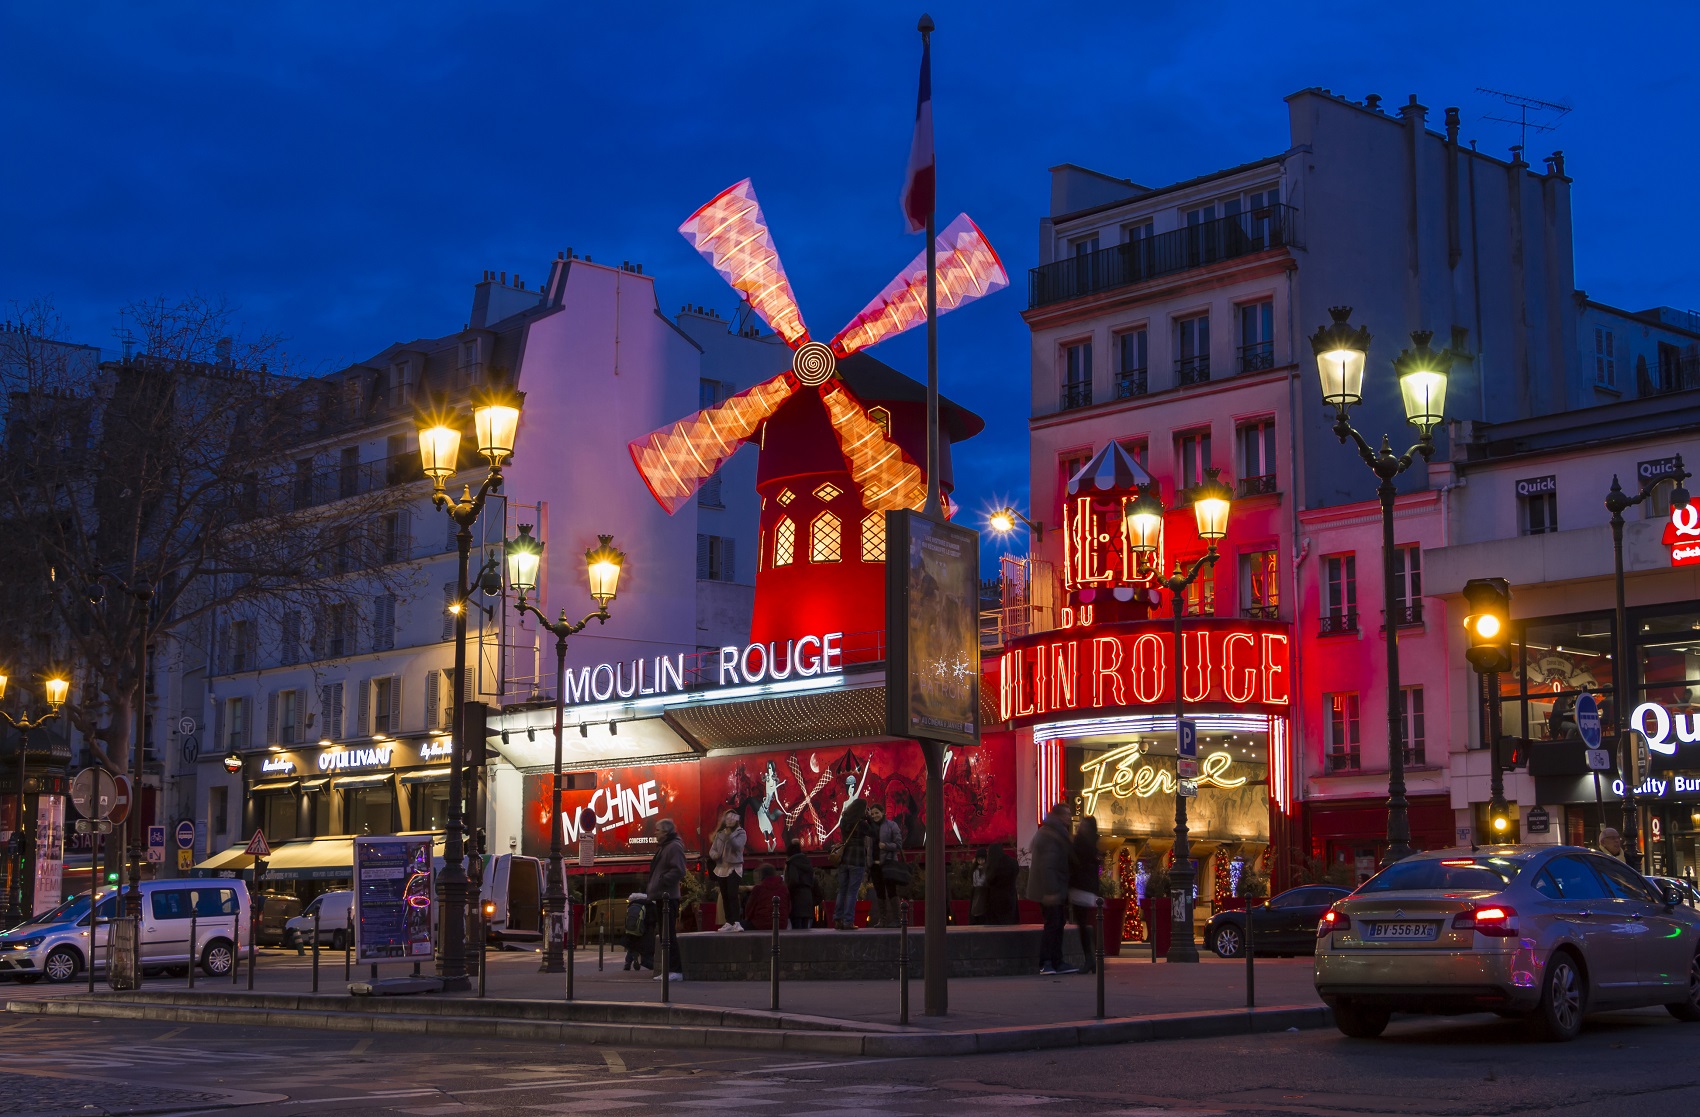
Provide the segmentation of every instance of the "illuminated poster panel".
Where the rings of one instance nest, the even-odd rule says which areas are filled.
[[[913,510],[887,512],[887,733],[892,736],[970,745],[979,741],[978,533],[971,528],[935,521]]]

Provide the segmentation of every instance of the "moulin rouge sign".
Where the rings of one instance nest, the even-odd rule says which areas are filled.
[[[1014,642],[999,659],[1000,719],[1026,725],[1042,720],[1087,716],[1106,711],[1173,704],[1174,638],[1169,621],[1146,621],[1059,630]],[[1290,640],[1286,626],[1278,622],[1201,618],[1189,621],[1181,639],[1184,650],[1183,696],[1187,705],[1228,707],[1249,712],[1286,713],[1290,703]]]

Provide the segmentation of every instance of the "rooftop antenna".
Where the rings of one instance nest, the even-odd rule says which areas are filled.
[[[1531,129],[1539,133],[1554,131],[1560,124],[1563,117],[1572,111],[1570,106],[1478,86],[1476,91],[1499,98],[1518,113],[1517,118],[1484,114],[1482,119],[1517,125],[1521,129],[1520,144],[1526,150],[1528,133]],[[1537,113],[1537,119],[1532,121],[1528,118],[1531,112]],[[1541,114],[1553,114],[1541,120]]]
[[[748,297],[741,299],[735,314],[733,332],[737,336],[754,338],[760,335],[760,320],[756,317],[754,309]]]
[[[123,343],[123,359],[128,362],[132,357],[133,348],[136,340],[135,334],[129,327],[126,320],[127,311],[122,310],[119,312],[120,324],[112,333]]]

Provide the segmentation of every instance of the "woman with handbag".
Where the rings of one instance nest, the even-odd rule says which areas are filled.
[[[886,817],[883,807],[876,803],[869,807],[869,822],[874,838],[873,862],[869,871],[874,892],[873,909],[870,919],[870,926],[888,927],[896,925],[897,917],[895,894],[897,887],[909,884],[910,868],[903,858],[901,846],[902,837],[900,829],[894,821]]]
[[[747,836],[738,810],[727,810],[710,843],[710,858],[713,876],[718,887],[720,910],[723,923],[718,929],[723,932],[744,930],[739,891],[742,880],[744,854],[747,842]]]

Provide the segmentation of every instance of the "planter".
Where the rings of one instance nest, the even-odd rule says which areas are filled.
[[[1122,943],[1122,929],[1125,923],[1128,901],[1122,897],[1104,899],[1104,925],[1105,929],[1103,951],[1106,957],[1120,956]]]
[[[1155,956],[1167,955],[1171,939],[1172,900],[1167,896],[1153,900],[1148,900],[1144,906],[1144,916],[1147,929],[1148,939]]]

